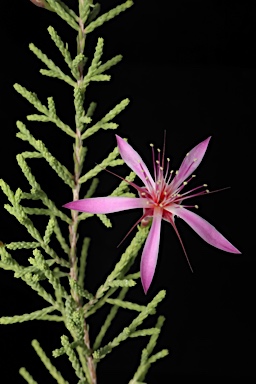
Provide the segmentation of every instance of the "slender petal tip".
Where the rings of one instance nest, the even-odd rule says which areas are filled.
[[[142,285],[145,293],[146,294],[151,284],[155,271],[157,262],[159,246],[162,215],[162,211],[161,213],[155,213],[153,219],[152,225],[143,250],[141,260],[140,268]]]
[[[175,213],[187,223],[202,239],[211,245],[217,248],[227,252],[237,254],[242,253],[228,241],[216,228],[204,219],[198,215],[191,211],[184,208],[178,208]]]
[[[154,184],[154,182],[150,173],[146,165],[138,153],[123,139],[120,136],[116,135],[116,138],[119,151],[121,156],[124,161],[137,175],[142,181],[143,182],[145,186],[149,186],[149,183],[152,187]]]
[[[69,209],[78,211],[83,212],[98,214],[105,214],[117,212],[125,210],[133,209],[138,208],[147,208],[147,203],[146,199],[141,198],[119,197],[113,197],[100,197],[83,199],[70,202],[64,205],[64,207]]]

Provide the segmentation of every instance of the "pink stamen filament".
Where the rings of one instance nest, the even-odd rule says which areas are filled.
[[[149,191],[152,191],[154,187],[152,186],[150,180],[148,178],[146,173],[141,164],[140,162],[139,165],[145,177],[145,182],[146,186]]]
[[[166,184],[170,184],[172,177],[174,171],[172,170],[171,169],[170,174],[168,180],[167,179]]]
[[[182,194],[182,196],[184,196],[201,188],[205,188],[208,186],[206,185],[202,185],[197,187],[196,187]]]
[[[126,234],[119,244],[118,243],[117,248],[119,247],[128,236],[137,225],[146,217],[147,217],[147,214],[143,214],[141,218],[136,221],[135,223]]]
[[[171,160],[167,159],[167,165],[165,174],[164,179],[165,183],[166,182],[166,178],[167,178],[169,170],[169,165],[170,161]]]
[[[154,177],[155,182],[156,180],[156,173],[155,158],[154,148],[153,144],[151,145],[152,149],[152,157],[153,165]]]

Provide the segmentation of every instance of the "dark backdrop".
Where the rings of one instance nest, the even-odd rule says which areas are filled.
[[[116,119],[120,123],[119,134],[124,137],[139,151],[147,163],[151,163],[150,142],[162,147],[163,131],[167,131],[166,150],[174,168],[178,167],[184,155],[195,145],[210,135],[212,139],[205,157],[197,172],[196,183],[208,183],[211,190],[231,186],[229,190],[197,199],[194,203],[199,205],[199,213],[219,229],[243,254],[232,255],[211,247],[196,235],[185,223],[178,221],[178,226],[195,272],[191,274],[177,238],[169,224],[163,224],[157,269],[151,288],[146,298],[139,283],[131,298],[145,304],[161,289],[167,289],[167,297],[158,310],[167,317],[157,348],[169,348],[170,355],[152,367],[147,379],[148,383],[170,382],[176,383],[195,378],[199,384],[223,378],[240,381],[255,377],[255,347],[256,339],[254,306],[255,302],[255,259],[253,247],[255,203],[254,154],[255,107],[256,99],[256,46],[255,31],[256,7],[253,2],[182,0],[176,2],[141,0],[125,13],[96,30],[87,40],[88,52],[92,53],[98,36],[105,37],[104,60],[122,52],[124,58],[121,64],[111,70],[112,79],[110,83],[93,84],[88,91],[88,98],[99,103],[97,116],[101,116],[125,96],[131,99],[130,107]],[[16,163],[15,155],[30,147],[15,137],[17,130],[14,122],[19,119],[25,122],[25,116],[34,112],[33,108],[14,91],[12,84],[18,82],[37,93],[44,102],[47,96],[55,96],[58,114],[66,121],[73,125],[72,95],[68,86],[61,84],[59,80],[42,77],[37,71],[43,66],[28,49],[28,43],[33,42],[61,65],[61,60],[45,29],[52,24],[64,39],[68,41],[73,55],[75,34],[71,29],[64,31],[64,23],[52,14],[34,6],[27,0],[14,0],[1,3],[1,93],[1,149],[0,154],[1,176],[15,189],[19,186],[28,191],[28,186]],[[59,325],[38,322],[0,327],[2,357],[1,362],[1,373],[5,378],[3,382],[23,383],[17,372],[20,366],[26,366],[39,382],[51,382],[30,345],[30,340],[37,337],[48,353],[59,345]],[[112,214],[113,229],[105,230],[95,218],[83,226],[84,234],[92,237],[91,259],[89,259],[88,286],[92,291],[105,277],[129,242],[129,237],[117,251],[116,246],[139,216],[139,211]],[[99,367],[99,383],[128,382],[139,361],[139,349],[146,345],[144,340],[132,341],[114,351]],[[26,285],[13,278],[12,273],[0,271],[1,297],[0,314],[5,316],[30,312],[44,306]],[[53,126],[29,123],[29,126],[36,137],[45,140],[50,150],[71,169],[72,159],[70,140]],[[44,163],[38,162],[33,169],[52,198],[61,205],[70,200],[70,193],[61,182],[55,182],[54,176]],[[88,167],[100,161],[112,150],[115,140],[113,132],[100,132],[89,140]],[[6,243],[23,239],[26,233],[2,207],[0,240]],[[110,193],[117,183],[115,177],[107,173],[102,173],[98,195]],[[101,8],[105,11],[118,4],[117,0],[107,0]],[[69,376],[70,367],[63,358],[58,365]],[[122,324],[129,323],[131,316],[120,310]],[[130,171],[121,166],[116,172],[125,176]],[[6,202],[6,197],[0,194],[1,206]],[[92,333],[97,331],[99,326],[96,319],[95,327]],[[74,0],[67,0],[67,4],[76,4]],[[121,330],[117,320],[115,331]]]

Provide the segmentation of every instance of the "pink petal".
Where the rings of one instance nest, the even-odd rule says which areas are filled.
[[[95,198],[91,198],[73,201],[66,204],[63,207],[78,211],[99,214],[104,214],[122,211],[137,208],[147,208],[147,200],[143,198],[116,197],[97,197]]]
[[[120,137],[121,136],[116,135],[117,142],[120,154],[122,158],[125,162],[137,175],[143,182],[145,186],[149,186],[149,182],[153,187],[154,186],[154,182],[147,167],[140,156],[139,155],[127,142]]]
[[[174,213],[179,217],[183,219],[197,234],[208,243],[219,249],[232,253],[240,254],[241,252],[230,243],[221,233],[216,230],[216,228],[209,223],[204,219],[198,215],[184,208],[180,207],[181,208],[176,208]]]
[[[172,189],[174,190],[186,180],[195,170],[198,167],[202,160],[206,151],[209,142],[211,137],[208,137],[207,139],[200,143],[196,146],[187,154],[182,163],[177,174],[172,181],[171,184]]]
[[[146,294],[152,281],[155,271],[158,255],[159,246],[160,238],[160,233],[162,216],[162,212],[158,210],[157,212],[154,212],[152,227],[151,228],[144,247],[142,255],[140,267],[141,277],[143,288]]]

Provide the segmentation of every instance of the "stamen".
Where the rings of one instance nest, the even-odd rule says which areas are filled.
[[[162,163],[160,163],[161,158],[160,155],[161,151],[158,147],[157,149],[158,153],[158,164],[157,162],[158,165]],[[160,171],[159,167],[158,166],[157,179],[159,177]]]
[[[170,158],[167,158],[167,165],[165,174],[164,179],[165,183],[166,182],[167,174],[168,176],[169,166]]]
[[[204,185],[200,186],[199,186],[192,189],[182,194],[183,197],[191,193],[192,192],[193,192],[199,189],[204,187]],[[200,194],[205,193],[205,191],[201,191],[203,192],[200,192]]]
[[[163,145],[162,160],[162,166],[164,169],[164,160],[165,154],[166,140],[166,130],[164,130],[164,138]]]
[[[117,247],[119,247],[128,236],[131,232],[139,223],[143,221],[143,219],[147,217],[146,213],[145,215],[144,213],[143,216],[136,222],[135,223],[124,237],[118,245]]]
[[[192,192],[193,190],[189,191],[188,192],[183,194],[181,195],[182,201],[187,199],[191,199],[190,198],[204,195],[208,193],[210,193],[210,190],[209,192],[205,191],[200,191],[202,192],[195,193],[191,195],[187,195],[187,193],[189,193],[188,194]],[[188,196],[185,196],[186,195]]]
[[[171,169],[170,174],[168,180],[166,182],[168,185],[170,183],[172,176],[172,175],[174,171],[172,170]],[[168,164],[169,166],[169,163]]]
[[[156,180],[156,172],[155,159],[154,146],[155,145],[151,144],[150,145],[152,149],[152,156],[153,166],[154,176],[154,180]]]
[[[179,207],[186,208],[194,208],[198,209],[199,208],[198,205],[182,205],[184,204],[181,205],[180,203]]]
[[[178,237],[183,250],[188,263],[191,270],[193,273],[193,270],[189,260],[184,246],[178,231],[176,226],[174,222],[172,223],[171,223]]]
[[[107,172],[124,181],[128,184],[134,188],[139,192],[143,192],[143,188],[139,186],[133,182],[127,180],[121,176],[109,170],[110,169],[102,168],[99,164],[99,166]]]
[[[194,161],[195,162],[199,159],[196,158],[192,160]]]

